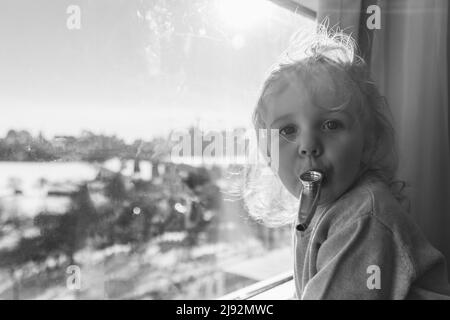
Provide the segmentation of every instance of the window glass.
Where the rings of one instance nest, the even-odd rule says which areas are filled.
[[[270,229],[252,221],[239,200],[230,201],[225,192],[230,164],[217,156],[207,161],[200,156],[175,160],[171,158],[171,137],[178,132],[231,132],[241,128],[248,129],[257,94],[265,73],[283,50],[294,32],[312,24],[313,20],[268,1],[254,0],[144,0],[48,1],[2,1],[0,16],[0,103],[3,113],[0,121],[0,299],[212,299],[291,269],[292,265],[289,228]]]

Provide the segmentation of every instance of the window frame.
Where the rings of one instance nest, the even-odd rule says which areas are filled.
[[[318,0],[268,0],[279,6],[289,10],[295,13],[303,15],[309,18],[316,19],[318,10]]]

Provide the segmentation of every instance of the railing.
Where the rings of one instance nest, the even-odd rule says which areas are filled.
[[[221,300],[242,300],[259,299],[263,300],[267,299],[280,300],[285,300],[292,299],[294,295],[294,290],[293,277],[292,272],[288,272],[276,276],[266,280],[261,281],[247,287],[234,292],[228,294],[218,299]]]

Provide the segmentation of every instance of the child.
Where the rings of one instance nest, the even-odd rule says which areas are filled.
[[[386,103],[371,79],[366,65],[363,60],[354,54],[354,44],[350,36],[337,32],[331,35],[321,27],[319,32],[293,45],[288,51],[288,59],[278,64],[265,81],[254,115],[255,129],[276,129],[279,135],[278,150],[279,165],[275,175],[290,194],[298,199],[302,189],[298,176],[310,169],[320,170],[325,176],[317,209],[309,226],[305,231],[294,230],[295,260],[294,275],[297,297],[303,299],[438,299],[450,297],[444,257],[430,245],[401,205],[402,193],[395,190],[394,178],[397,162],[394,150],[394,136]],[[272,197],[256,196],[256,192],[248,192],[246,200],[250,210],[255,209],[258,218],[271,222],[295,222],[296,210],[277,202],[277,209],[282,217],[262,214],[264,205],[272,205],[281,195],[270,188]],[[265,185],[254,180],[253,185],[260,192]],[[260,179],[261,175],[257,174],[253,177]]]

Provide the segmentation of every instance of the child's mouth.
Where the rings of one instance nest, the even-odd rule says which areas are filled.
[[[304,171],[299,177],[300,180],[304,180],[314,182],[318,182],[319,179],[322,187],[326,184],[327,180],[327,175],[324,170],[315,168],[311,168],[311,169]]]

